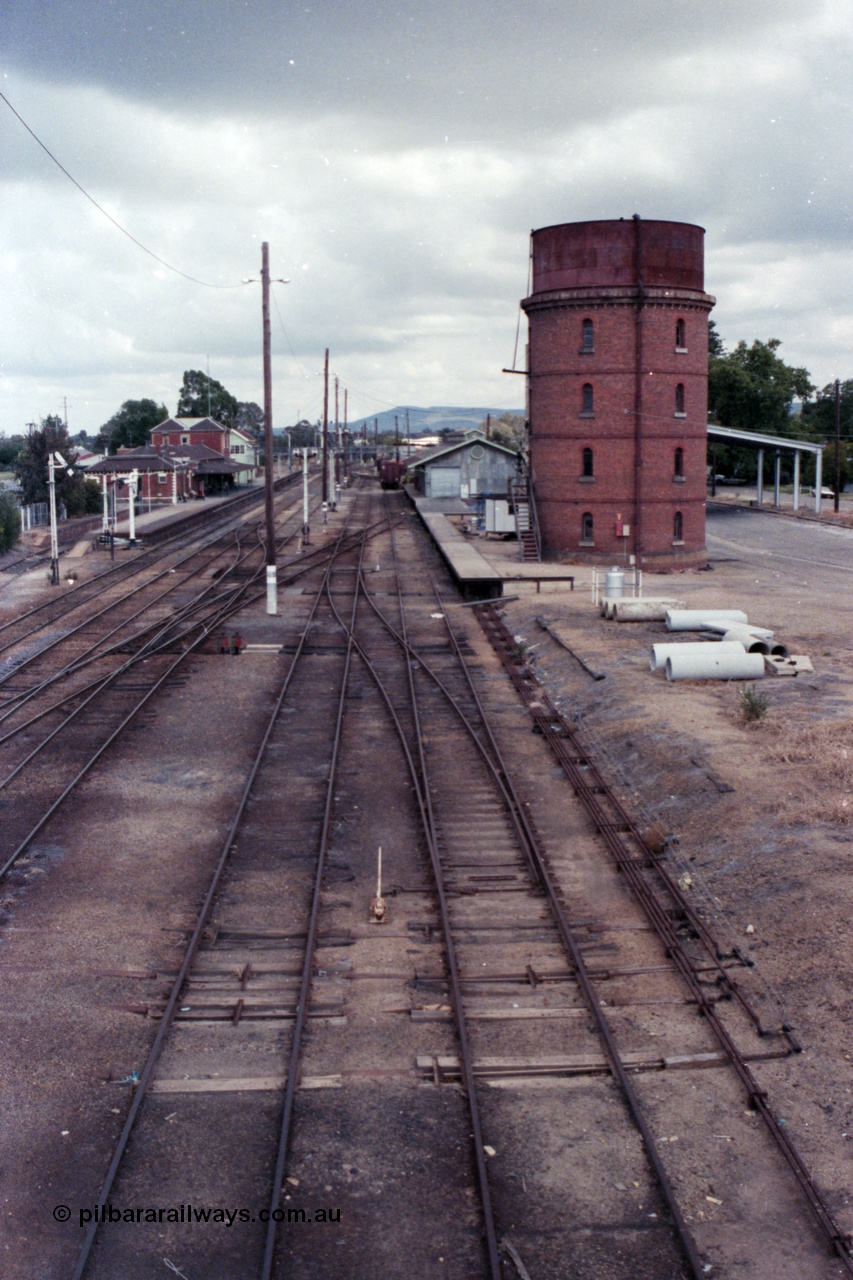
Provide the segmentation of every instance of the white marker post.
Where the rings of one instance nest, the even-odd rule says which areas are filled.
[[[129,539],[132,545],[135,541],[135,502],[138,489],[139,472],[135,469],[131,471],[128,480],[129,502]]]
[[[302,527],[303,541],[303,545],[308,545],[309,541],[309,451],[306,446],[303,450],[303,523]]]
[[[51,556],[50,581],[52,585],[57,585],[59,581],[57,517],[55,491],[55,457],[60,457],[51,450],[48,454],[48,476],[49,498],[50,533]]]

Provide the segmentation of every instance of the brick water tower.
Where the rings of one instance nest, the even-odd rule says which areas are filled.
[[[634,219],[571,223],[541,229],[532,234],[532,294],[521,303],[529,321],[528,396],[531,477],[545,556],[620,565],[631,560],[648,569],[697,565],[705,561],[708,315],[716,299],[704,292],[703,229],[694,225],[664,221]]]

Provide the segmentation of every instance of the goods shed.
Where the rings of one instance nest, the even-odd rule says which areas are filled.
[[[437,447],[419,456],[411,465],[416,490],[419,495],[429,498],[453,498],[472,499],[483,493],[506,493],[510,480],[519,475],[521,468],[521,457],[513,450],[489,440],[480,432],[470,432],[463,440]]]

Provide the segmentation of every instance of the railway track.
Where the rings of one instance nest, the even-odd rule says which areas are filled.
[[[719,947],[625,814],[575,737],[546,701],[492,608],[463,609],[407,516],[377,520],[376,497],[362,493],[324,560],[303,581],[269,661],[277,691],[205,884],[193,880],[201,908],[172,929],[181,959],[133,976],[114,971],[149,1049],[129,1095],[105,1179],[90,1165],[88,1205],[226,1206],[247,1216],[188,1232],[185,1221],[89,1221],[73,1277],[149,1276],[167,1263],[179,1274],[229,1277],[402,1275],[592,1277],[705,1276],[750,1249],[747,1275],[827,1277],[850,1272],[847,1245],[826,1200],[810,1180],[827,1220],[787,1177],[754,1121],[767,1102],[755,1064],[784,1061],[798,1047],[789,1028],[754,1008],[744,959]],[[385,923],[371,923],[378,844],[383,846]],[[775,1218],[742,1191],[753,1185],[773,1191]],[[491,643],[501,651],[520,701],[493,668]],[[725,1123],[725,1147],[713,1132]]]
[[[7,672],[0,677],[0,794],[4,793],[5,843],[0,875],[8,873],[52,816],[123,732],[136,722],[160,690],[186,678],[181,673],[186,662],[203,644],[215,644],[230,616],[241,604],[257,595],[264,570],[264,546],[257,519],[234,529],[234,514],[220,513],[214,526],[227,528],[212,538],[206,522],[203,539],[185,529],[172,543],[114,574],[108,569],[65,597],[63,623],[56,618],[56,601],[48,600],[7,623],[0,639],[0,653],[7,652]],[[294,505],[282,518],[278,546],[279,557],[299,541],[302,507]]]

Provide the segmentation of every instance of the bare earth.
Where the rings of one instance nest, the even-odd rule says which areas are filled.
[[[711,570],[644,578],[645,596],[678,596],[689,608],[742,607],[752,623],[773,629],[791,652],[811,656],[815,674],[766,679],[755,686],[769,704],[760,722],[744,723],[742,682],[673,682],[649,670],[649,647],[657,641],[675,640],[662,623],[619,624],[603,620],[591,600],[588,571],[579,569],[574,593],[527,594],[505,608],[509,626],[535,648],[537,674],[567,719],[576,721],[638,814],[680,838],[674,855],[723,942],[738,945],[755,961],[759,974],[776,992],[805,1052],[758,1072],[776,1108],[846,1231],[853,1227],[849,1190],[853,1176],[853,958],[849,944],[853,899],[853,677],[853,606],[850,599],[853,533],[762,513],[711,513],[708,526]],[[538,618],[549,623],[581,659],[606,678],[597,682],[539,626]]]

